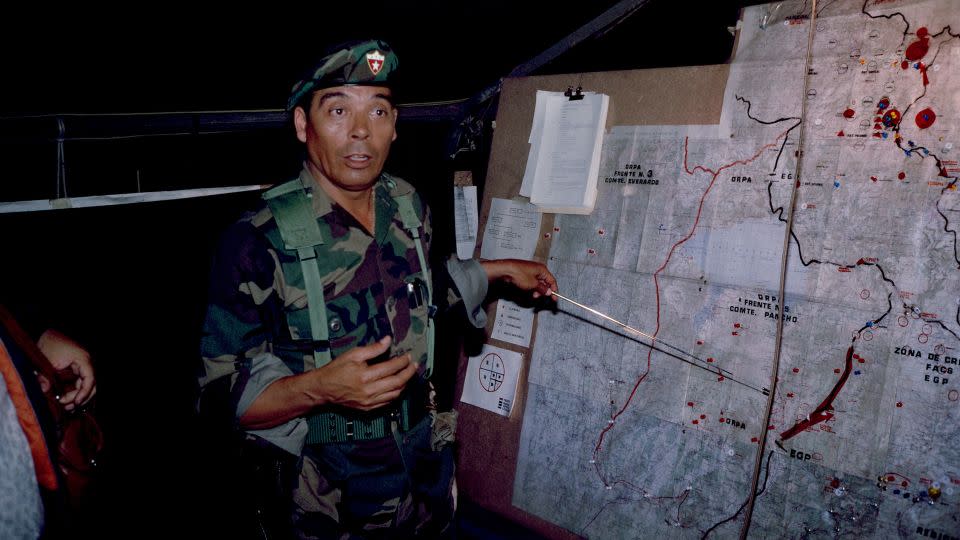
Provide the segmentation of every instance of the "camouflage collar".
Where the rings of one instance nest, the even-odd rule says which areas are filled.
[[[306,192],[310,194],[313,209],[316,216],[321,217],[333,211],[333,204],[328,195],[321,189],[315,189],[317,185],[316,181],[305,165],[304,165],[299,176],[302,185]]]
[[[379,245],[384,240],[389,229],[391,222],[396,220],[396,204],[391,195],[391,188],[387,177],[382,172],[374,187],[374,200],[376,216],[376,229],[374,235]],[[299,176],[301,183],[306,191],[311,195],[312,206],[316,217],[321,217],[333,212],[334,203],[322,189],[316,189],[317,185],[316,181],[305,165],[304,165]]]

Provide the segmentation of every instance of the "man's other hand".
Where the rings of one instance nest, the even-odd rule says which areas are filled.
[[[391,337],[387,336],[379,341],[370,345],[357,347],[342,354],[325,366],[310,373],[315,379],[324,403],[331,403],[361,410],[371,410],[385,405],[398,398],[408,381],[417,371],[417,364],[412,362],[409,353],[397,356],[376,364],[371,365],[367,362],[382,355],[389,349]]]

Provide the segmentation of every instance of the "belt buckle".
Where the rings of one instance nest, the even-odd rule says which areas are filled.
[[[402,421],[402,416],[401,411],[399,407],[394,407],[396,408],[391,409],[388,416],[389,420],[391,424],[396,421],[397,429],[404,432],[404,427]]]
[[[353,427],[354,427],[354,420],[346,420],[346,432],[347,430],[346,437],[347,441],[353,441],[355,436]]]

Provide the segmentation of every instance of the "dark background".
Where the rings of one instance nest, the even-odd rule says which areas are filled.
[[[401,104],[470,98],[615,4],[609,0],[573,3],[488,1],[335,3],[333,9],[295,7],[276,2],[240,9],[227,5],[208,14],[153,5],[101,11],[9,12],[0,25],[0,130],[0,201],[47,199],[57,196],[55,134],[48,131],[53,114],[82,113],[96,115],[156,112],[259,110],[282,108],[290,87],[329,44],[374,35],[387,40],[397,52],[404,77]],[[221,230],[260,200],[256,192],[190,200],[0,215],[3,243],[0,300],[34,324],[49,323],[86,345],[95,356],[98,384],[97,408],[109,445],[101,465],[102,484],[77,535],[107,537],[223,537],[236,526],[237,480],[221,441],[193,415],[200,327],[204,312],[210,257]],[[124,138],[68,139],[64,145],[68,194],[73,197],[138,191],[148,191],[280,182],[300,170],[300,149],[290,129],[276,127],[223,134]],[[733,26],[742,5],[756,2],[653,0],[604,36],[585,42],[533,73],[544,74],[722,63],[731,55]],[[452,251],[452,171],[471,170],[482,189],[496,100],[479,109],[484,131],[475,148],[450,157],[449,140],[455,121],[413,122],[402,119],[387,169],[417,185],[435,212],[435,259]],[[459,327],[448,330],[439,351],[456,351]],[[453,364],[438,373],[439,387],[452,388]]]

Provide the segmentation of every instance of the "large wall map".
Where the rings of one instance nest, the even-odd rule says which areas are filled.
[[[541,313],[532,358],[514,493],[514,505],[589,538],[730,537],[740,533],[754,474],[759,475],[749,537],[960,537],[960,214],[958,113],[960,109],[960,6],[951,0],[899,1],[820,1],[783,3],[746,8],[719,126],[617,127],[605,139],[598,206],[591,216],[558,216],[551,237],[550,267],[558,277],[563,294],[657,337],[657,345],[564,302],[557,313]],[[776,388],[770,391],[779,323],[783,319]],[[778,298],[784,243],[789,235],[784,298]],[[791,230],[787,231],[793,191],[797,190]]]

